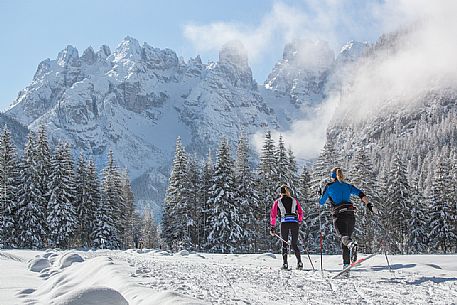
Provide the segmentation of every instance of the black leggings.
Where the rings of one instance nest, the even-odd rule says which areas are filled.
[[[343,256],[343,264],[350,264],[350,252],[348,246],[347,248],[348,243],[352,240],[351,237],[353,233],[355,224],[355,216],[353,212],[342,212],[333,217],[333,221],[335,229],[337,233],[341,239],[342,252]]]
[[[299,224],[296,222],[282,222],[281,225],[281,236],[283,240],[288,241],[289,231],[290,231],[292,237],[291,244],[292,247],[294,251],[294,253],[296,257],[300,263],[301,259],[300,251],[297,244],[298,240],[299,228]],[[287,263],[288,245],[285,241],[282,244],[282,249],[283,261]]]

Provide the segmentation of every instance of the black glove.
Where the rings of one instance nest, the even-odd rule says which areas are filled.
[[[271,226],[270,230],[270,234],[273,236],[277,235],[276,234],[276,230],[274,226]]]
[[[367,206],[368,210],[372,213],[374,213],[373,209],[373,205],[370,201],[368,204],[367,202]]]

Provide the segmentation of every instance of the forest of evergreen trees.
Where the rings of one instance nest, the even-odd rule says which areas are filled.
[[[127,173],[119,170],[115,165],[112,152],[109,153],[107,162],[100,179],[94,161],[85,159],[82,154],[74,163],[71,147],[65,143],[60,143],[52,150],[48,142],[45,128],[41,126],[37,133],[30,132],[24,149],[23,156],[19,157],[8,130],[5,126],[0,139],[0,243],[3,248],[17,248],[40,249],[49,247],[66,248],[72,247],[97,248],[124,248],[132,245],[135,235],[154,233],[141,231],[154,226],[139,218],[134,209],[134,202]]]
[[[358,198],[352,198],[357,207],[355,239],[359,241],[359,248],[366,253],[380,251],[381,247],[391,253],[455,253],[457,249],[457,207],[455,177],[456,155],[448,150],[437,160],[430,160],[430,167],[426,189],[422,185],[425,177],[410,176],[405,161],[399,154],[393,154],[391,162],[380,171],[375,171],[370,154],[362,148],[352,155],[343,155],[328,141],[310,172],[305,165],[299,173],[292,149],[286,149],[282,137],[275,144],[270,132],[266,132],[258,166],[252,166],[252,158],[246,137],[239,138],[235,159],[231,155],[228,140],[222,138],[214,164],[210,152],[205,163],[201,165],[195,157],[187,154],[179,138],[176,144],[176,153],[166,195],[161,235],[163,242],[171,249],[182,248],[213,252],[234,253],[278,251],[280,244],[269,235],[269,212],[274,200],[279,196],[277,189],[283,183],[288,184],[303,207],[304,219],[300,234],[300,243],[312,253],[319,252],[319,237],[321,228],[324,238],[324,254],[335,254],[340,252],[340,242],[333,229],[329,206],[319,209],[317,190],[334,166],[341,166],[345,171],[348,181],[363,190],[379,211],[379,215],[373,215],[366,210]],[[322,223],[319,228],[319,217]]]

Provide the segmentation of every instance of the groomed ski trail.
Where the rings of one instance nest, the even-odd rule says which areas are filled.
[[[409,269],[409,264],[394,264],[395,272],[390,272],[383,257],[378,257],[353,269],[349,278],[330,279],[334,274],[340,271],[339,256],[328,257],[325,266],[331,267],[324,271],[324,279],[319,271],[293,270],[287,271],[280,270],[281,263],[278,255],[276,259],[261,255],[227,255],[209,254],[182,256],[178,254],[171,256],[165,256],[155,253],[138,254],[134,252],[111,251],[110,255],[114,260],[128,261],[132,267],[130,277],[140,285],[158,291],[174,291],[193,298],[215,304],[375,304],[453,304],[457,287],[457,271],[454,278],[448,276],[440,280],[428,280],[425,275]],[[430,294],[442,296],[439,298],[431,299]],[[294,266],[293,258],[289,264]],[[147,270],[144,274],[141,270]],[[317,256],[313,258],[317,261]]]

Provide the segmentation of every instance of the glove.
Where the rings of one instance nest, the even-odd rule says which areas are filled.
[[[270,234],[273,236],[277,235],[276,234],[276,231],[274,226],[271,226],[270,230]]]
[[[370,201],[367,205],[368,210],[372,213],[375,214],[377,214],[377,210]]]

